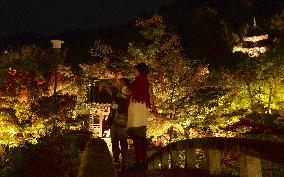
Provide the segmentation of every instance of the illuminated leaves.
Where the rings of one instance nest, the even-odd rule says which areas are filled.
[[[49,67],[53,61],[53,55],[50,50],[43,49],[37,46],[33,45],[25,45],[15,48],[7,49],[5,53],[0,57],[1,65],[6,69],[10,68],[21,72],[25,72],[32,73],[38,78],[45,78],[47,70],[49,70]]]
[[[107,45],[103,43],[99,40],[97,40],[91,48],[90,51],[91,56],[96,57],[102,58],[104,61],[107,60],[110,55],[114,53],[114,51],[111,46]]]
[[[188,118],[186,114],[190,106],[191,100],[189,100],[190,96],[203,85],[209,74],[209,69],[207,64],[201,65],[194,60],[190,60],[182,53],[181,38],[176,34],[167,31],[163,21],[162,17],[155,15],[147,19],[137,19],[135,25],[139,30],[141,34],[144,38],[144,42],[132,42],[128,44],[127,52],[124,56],[120,66],[110,60],[112,54],[109,46],[97,41],[91,54],[93,56],[100,56],[100,62],[89,64],[80,64],[86,79],[91,78],[95,79],[98,78],[114,78],[119,75],[118,71],[125,74],[125,76],[129,76],[132,71],[132,68],[138,63],[143,62],[149,65],[151,71],[149,77],[152,87],[153,94],[151,98],[153,105],[151,112],[154,117],[153,126],[154,127],[159,125],[156,120],[172,121],[175,120],[177,124],[184,120],[185,117]],[[114,70],[109,66],[114,66],[115,70]],[[150,128],[150,131],[155,129]],[[99,55],[93,53],[100,53]]]
[[[80,66],[84,75],[85,78],[90,80],[99,78],[102,79],[107,79],[114,78],[115,76],[115,72],[111,71],[112,70],[107,69],[107,67],[106,63],[100,62],[101,63],[89,64],[80,64]]]
[[[178,136],[190,138],[192,137],[213,136],[237,136],[238,132],[227,131],[223,130],[226,126],[237,122],[246,115],[254,111],[261,113],[268,113],[272,109],[279,109],[283,103],[276,103],[284,98],[283,82],[282,81],[284,68],[281,62],[267,56],[261,56],[256,60],[249,60],[249,57],[242,55],[236,57],[236,63],[230,68],[214,68],[195,59],[187,58],[183,51],[180,36],[169,31],[164,24],[162,17],[155,15],[147,19],[138,18],[135,23],[135,28],[136,26],[145,40],[137,42],[135,41],[129,43],[126,54],[123,50],[119,55],[121,59],[119,64],[111,60],[116,54],[111,47],[100,42],[96,42],[94,50],[98,54],[94,55],[92,51],[90,55],[101,58],[100,62],[80,65],[86,79],[109,78],[114,78],[118,76],[130,76],[133,66],[138,63],[143,62],[149,65],[151,69],[149,76],[153,91],[151,98],[153,105],[151,111],[152,115],[149,119],[149,124],[148,135],[158,136],[165,135],[169,135],[168,129],[171,127],[180,127],[184,131]],[[205,18],[216,16],[216,10],[204,7],[196,10],[193,14],[198,20],[208,20]],[[221,21],[224,28],[225,37],[231,42],[230,46],[238,42],[239,38],[236,34],[229,32],[225,22]],[[247,38],[245,39],[255,41],[255,38]],[[248,31],[245,28],[242,35]],[[248,131],[245,127],[243,130]]]
[[[284,16],[284,10],[282,10],[282,12],[274,17],[272,20],[271,27],[272,29],[276,29],[282,32],[284,31],[284,24],[283,20]]]
[[[171,119],[176,119],[182,115],[184,104],[187,104],[186,100],[193,91],[198,88],[199,84],[203,82],[203,80],[209,74],[208,65],[201,65],[198,67],[193,66],[183,54],[180,42],[180,37],[176,34],[167,32],[161,17],[157,16],[153,16],[148,19],[143,20],[139,18],[136,22],[136,25],[145,39],[144,43],[135,44],[137,43],[131,43],[128,48],[129,55],[132,56],[132,60],[130,64],[134,65],[140,62],[144,62],[151,66],[151,74],[149,78],[153,88],[153,95],[152,99],[154,104],[158,110],[159,114]]]
[[[55,95],[51,96],[45,96],[41,97],[35,102],[31,105],[31,111],[35,113],[39,118],[43,119],[48,118],[55,119],[55,121],[61,121],[70,118],[70,111],[74,110],[76,103],[76,98],[75,96],[65,95]]]
[[[21,144],[26,141],[25,136],[26,138],[26,134],[22,132],[26,129],[24,128],[31,126],[31,121],[30,123],[31,115],[29,111],[29,107],[26,103],[12,97],[3,96],[1,97],[0,106],[0,144],[5,144],[11,146],[17,146]]]
[[[163,35],[164,35],[165,31],[165,25],[163,24],[163,20],[161,16],[155,15],[146,20],[138,18],[137,18],[134,25],[139,29],[141,34],[142,34],[145,39],[150,40],[161,40]]]
[[[19,96],[19,97],[24,99],[25,101],[30,95],[31,94],[35,94],[38,92],[42,92],[47,89],[46,81],[36,78],[34,74],[27,72],[21,72],[14,69],[12,69],[7,72],[6,71],[6,76],[3,84],[1,89],[3,93],[7,95],[14,96]]]
[[[1,71],[5,79],[1,82],[0,93],[1,97],[0,102],[0,144],[4,144],[11,147],[16,146],[20,146],[26,142],[37,143],[37,139],[47,134],[56,126],[60,126],[64,125],[66,119],[71,118],[76,105],[76,94],[79,92],[76,86],[77,77],[72,72],[70,67],[59,65],[58,72],[58,89],[62,93],[66,93],[73,94],[73,96],[67,95],[48,96],[53,89],[52,85],[54,82],[54,74],[49,76],[49,73],[53,73],[50,66],[53,61],[53,56],[49,50],[44,50],[34,46],[23,46],[16,49],[8,49],[1,57]],[[56,122],[56,124],[49,124],[46,122]]]

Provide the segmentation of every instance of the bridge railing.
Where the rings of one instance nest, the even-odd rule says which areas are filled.
[[[210,137],[206,138],[189,139],[180,141],[172,143],[162,148],[155,153],[148,157],[148,170],[163,169],[190,168],[196,168],[197,162],[197,157],[196,150],[201,149],[205,150],[206,166],[206,171],[211,175],[220,175],[222,172],[221,162],[222,160],[222,152],[226,151],[227,152],[237,153],[239,156],[239,177],[262,177],[262,165],[261,161],[264,160],[269,162],[276,163],[284,167],[284,143],[278,142],[266,141],[251,139],[231,138],[227,138]]]

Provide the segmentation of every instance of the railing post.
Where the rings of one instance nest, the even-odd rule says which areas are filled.
[[[152,168],[156,169],[160,169],[161,167],[161,157],[158,157],[153,160],[154,164],[154,167]]]
[[[196,154],[195,149],[187,147],[185,150],[185,154],[186,152],[185,156],[186,160],[185,158],[186,162],[186,167],[195,168],[196,168]]]
[[[171,168],[178,168],[179,166],[179,161],[180,163],[179,158],[179,152],[177,150],[173,150],[172,152],[171,150],[171,155],[172,153],[171,158]]]
[[[168,169],[169,167],[170,162],[169,164],[170,157],[170,153],[168,151],[164,151],[162,154],[162,159],[161,168],[164,169]]]
[[[172,147],[171,145],[171,168],[180,168],[181,158],[180,160],[179,154],[180,156],[179,150],[179,146],[178,141],[175,145],[174,143]]]
[[[240,177],[262,177],[261,162],[262,161],[258,158],[253,157],[243,153],[241,153],[240,160]]]
[[[154,159],[152,159],[152,160],[148,162],[148,170],[153,170],[155,165],[154,164]]]
[[[208,149],[207,152],[207,161],[209,162],[207,162],[210,174],[211,175],[217,175],[221,174],[221,152],[218,150],[212,149]]]

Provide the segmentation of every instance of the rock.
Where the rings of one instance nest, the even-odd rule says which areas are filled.
[[[103,139],[97,138],[93,139],[91,139],[88,141],[82,157],[81,164],[79,170],[78,177],[117,177],[117,174],[115,168],[113,164],[111,155],[106,143]]]

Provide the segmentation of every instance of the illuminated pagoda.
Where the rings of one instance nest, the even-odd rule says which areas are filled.
[[[265,45],[265,40],[269,39],[268,38],[268,34],[263,33],[261,29],[257,26],[255,18],[254,19],[254,23],[252,28],[248,30],[247,36],[243,37],[244,45],[246,47],[234,47],[234,48],[233,52],[238,51],[248,54],[249,57],[260,57],[258,56],[262,53],[264,53],[267,51],[267,47]]]

